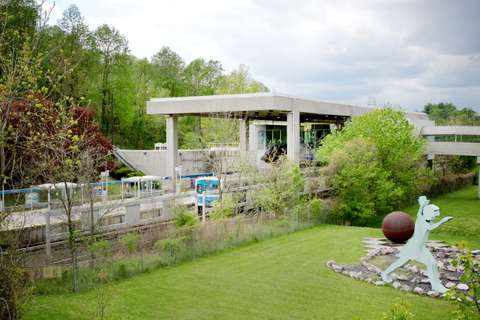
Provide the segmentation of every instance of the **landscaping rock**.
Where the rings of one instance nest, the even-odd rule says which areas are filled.
[[[367,254],[360,259],[360,263],[355,265],[341,265],[332,260],[327,261],[327,266],[336,272],[341,273],[352,278],[370,283],[377,286],[385,285],[381,278],[381,272],[396,259],[396,255],[401,245],[395,245],[384,239],[369,238],[364,241],[364,246],[368,249]],[[434,241],[430,246],[429,242],[429,248],[436,258],[439,267],[440,277],[442,281],[447,288],[455,287],[460,290],[468,291],[468,285],[459,282],[464,270],[463,266],[453,266],[452,262],[457,260],[459,256],[462,252],[456,248],[445,246],[442,242]],[[438,297],[443,296],[435,291],[431,290],[430,282],[426,276],[426,272],[413,262],[409,262],[392,275],[394,281],[391,285],[395,288],[404,291],[411,291],[417,294]],[[480,249],[475,251],[475,260],[480,264]]]
[[[460,283],[456,285],[457,289],[466,291],[467,289],[468,291],[469,287],[468,285],[463,283]]]
[[[420,287],[415,287],[413,291],[414,292],[421,295],[425,293],[425,290]]]
[[[427,294],[428,296],[433,297],[438,297],[440,294],[436,291],[430,290],[432,291],[428,291]]]

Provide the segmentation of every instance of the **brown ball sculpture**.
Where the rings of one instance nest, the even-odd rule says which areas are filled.
[[[384,217],[382,225],[382,231],[386,238],[395,243],[405,243],[409,239],[410,239],[414,232],[414,222],[412,218],[406,213],[398,211],[394,211]]]

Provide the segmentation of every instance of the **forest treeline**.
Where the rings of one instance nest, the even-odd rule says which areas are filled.
[[[253,79],[247,67],[242,65],[227,74],[219,61],[200,57],[188,62],[170,48],[152,41],[152,48],[160,48],[150,59],[138,58],[131,54],[127,39],[113,26],[104,24],[94,29],[90,28],[76,5],[71,5],[57,22],[49,20],[49,12],[42,9],[42,4],[33,0],[14,0],[0,3],[1,42],[0,47],[0,85],[12,80],[9,76],[18,67],[30,68],[28,76],[20,81],[31,82],[49,98],[53,101],[63,100],[72,105],[93,107],[96,111],[96,121],[104,135],[111,139],[114,145],[125,148],[152,149],[155,142],[165,142],[165,119],[146,115],[146,101],[152,97],[170,97],[238,93],[247,93],[269,91],[265,85]],[[207,118],[183,117],[180,121],[180,147],[197,148],[216,142],[236,142],[238,123],[226,118],[215,126],[212,120]],[[25,94],[20,88],[16,94]],[[29,61],[23,60],[28,55]]]

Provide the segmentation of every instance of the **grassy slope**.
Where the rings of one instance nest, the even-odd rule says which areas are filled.
[[[430,200],[440,208],[441,217],[450,216],[454,217],[453,220],[443,225],[436,230],[432,232],[432,239],[438,239],[447,241],[453,243],[463,240],[467,241],[469,246],[476,249],[480,249],[480,199],[477,198],[477,186],[471,186]],[[410,214],[415,217],[418,206],[414,205],[401,210]]]
[[[396,298],[405,297],[411,304],[417,319],[444,319],[450,307],[446,302],[404,293],[387,287],[377,287],[339,275],[326,268],[325,263],[331,258],[343,263],[354,262],[363,254],[361,241],[364,236],[381,236],[380,230],[376,229],[330,226],[316,228],[231,250],[215,256],[207,257],[171,268],[158,270],[112,285],[113,298],[108,311],[112,319],[350,319],[379,319],[381,315]],[[431,237],[452,242],[466,239],[472,248],[480,248],[480,200],[476,199],[477,187],[470,187],[431,200],[441,208],[442,216],[450,215],[456,218],[433,233]],[[32,304],[27,319],[91,319],[96,308],[95,290],[75,295],[38,296]],[[418,206],[412,206],[402,210],[415,215]]]
[[[338,274],[325,267],[326,260],[334,259],[340,262],[356,262],[363,253],[361,241],[364,236],[380,236],[380,231],[375,229],[333,226],[321,226],[315,228],[227,251],[223,253],[182,264],[176,267],[161,269],[114,284],[112,288],[113,298],[109,310],[111,319],[353,319],[379,319],[383,313],[396,298],[405,297],[411,304],[417,319],[445,319],[450,307],[445,301],[403,293],[390,287],[376,287]],[[38,296],[32,304],[27,319],[91,319],[96,306],[95,290],[75,295]]]

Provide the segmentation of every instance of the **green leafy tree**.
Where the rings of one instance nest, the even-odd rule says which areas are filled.
[[[168,47],[162,47],[160,51],[155,54],[151,60],[155,76],[153,80],[154,82],[158,83],[159,86],[168,90],[168,95],[173,97],[180,96],[185,88],[183,77],[183,73],[185,68],[185,63],[179,55]]]
[[[228,94],[247,93],[268,92],[268,88],[262,83],[254,79],[249,72],[249,68],[245,65],[241,64],[238,69],[232,70],[229,74],[225,75],[221,78],[220,83],[217,90],[217,94]]]
[[[424,140],[414,135],[412,126],[401,112],[385,108],[376,110],[354,118],[340,131],[336,131],[324,138],[323,145],[316,151],[317,159],[330,165],[333,174],[332,183],[340,200],[338,209],[342,212],[349,215],[345,218],[361,217],[365,218],[377,214],[382,214],[402,201],[414,196],[417,192],[427,189],[427,172],[423,164],[423,154]],[[365,201],[348,191],[353,186],[348,183],[354,183],[358,192],[365,193]],[[362,163],[370,169],[365,171],[363,166],[353,163],[357,161]],[[366,213],[370,210],[376,210],[370,214]],[[351,150],[347,153],[340,150]],[[356,142],[360,146],[355,146]]]
[[[121,35],[119,31],[113,27],[103,24],[96,29],[93,34],[95,45],[95,49],[99,54],[101,58],[101,84],[100,82],[101,94],[100,123],[105,134],[112,134],[114,109],[113,90],[111,80],[112,71],[116,63],[118,63],[120,59],[124,59],[128,51],[128,46],[127,41],[123,35]]]
[[[466,108],[460,109],[452,103],[444,103],[442,102],[437,104],[430,103],[425,106],[423,111],[428,114],[429,118],[434,121],[439,125],[480,125],[480,119],[474,110],[470,108]]]
[[[366,139],[359,137],[347,142],[333,152],[330,158],[331,164],[329,168],[332,174],[332,185],[338,197],[338,201],[335,206],[335,213],[341,217],[346,224],[362,224],[367,220],[377,214],[391,210],[403,194],[403,190],[395,185],[388,173],[382,166],[378,158],[378,151],[374,144]]]

